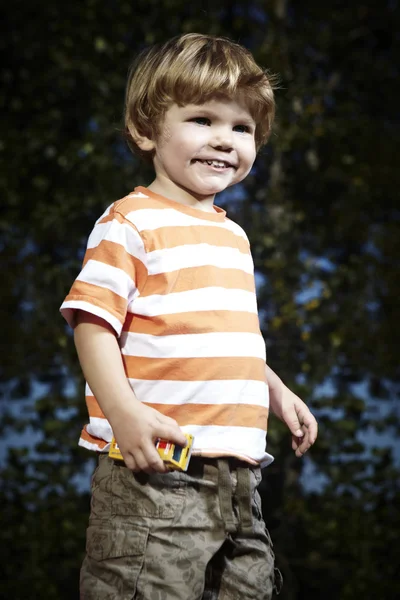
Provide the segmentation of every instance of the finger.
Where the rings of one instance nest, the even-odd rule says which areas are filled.
[[[139,471],[146,471],[148,467],[147,460],[141,448],[136,448],[135,451],[134,456],[136,464],[136,472]]]
[[[296,410],[296,406],[292,406],[288,412],[284,415],[284,420],[287,425],[293,436],[300,438],[304,437],[304,433],[301,426],[301,422],[300,417]]]
[[[303,440],[303,438],[300,438],[296,436],[292,436],[292,448],[293,450],[297,450],[300,446]]]
[[[317,436],[318,428],[318,424],[316,419],[309,409],[306,406],[306,410],[299,412],[299,419],[303,427],[307,429],[311,437],[315,440]]]
[[[296,457],[300,458],[304,456],[304,455],[307,451],[307,449],[303,450],[303,451],[299,448],[298,448],[295,453]]]
[[[309,422],[308,427],[308,433],[309,439],[311,444],[314,444],[317,438],[318,434],[318,426],[317,422],[315,418],[314,418]]]
[[[155,472],[164,473],[168,470],[165,464],[162,460],[155,447],[151,443],[144,448],[143,452],[143,456],[146,463],[143,470],[148,473],[153,473]]]
[[[308,434],[307,432],[304,437],[300,440],[296,439],[297,440],[293,440],[292,447],[295,452],[296,456],[300,457],[304,455],[310,447],[311,447],[312,443]]]
[[[310,445],[307,440],[302,439],[300,443],[295,444],[295,448],[294,448],[296,457],[300,457],[303,456],[307,451],[310,446]]]
[[[303,438],[307,437],[309,439],[311,446],[315,441],[318,434],[318,425],[316,420],[314,416],[305,404],[303,407],[299,407],[297,414],[301,429],[303,433]],[[294,434],[297,435],[297,432]]]
[[[174,424],[170,424],[162,422],[158,428],[157,426],[157,437],[164,439],[182,446],[186,446],[187,442],[186,438],[176,422],[172,420]]]
[[[314,444],[317,438],[318,431],[318,427],[317,423],[315,419],[312,419],[308,424],[304,423],[302,426],[304,432],[304,436],[303,440],[308,443],[308,447],[309,447]]]
[[[310,447],[310,445],[308,444],[306,445],[300,445],[295,452],[296,456],[301,457],[307,452]]]
[[[137,466],[135,459],[133,455],[128,453],[126,456],[123,456],[126,467],[130,469],[130,470],[134,472],[138,472],[140,470]]]
[[[292,448],[295,453],[296,456],[299,457],[303,456],[308,449],[308,447],[307,445],[299,444],[298,442],[294,442],[293,444],[292,442]]]

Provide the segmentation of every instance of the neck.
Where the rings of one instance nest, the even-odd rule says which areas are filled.
[[[215,195],[199,198],[193,196],[190,192],[183,188],[179,188],[175,185],[167,181],[161,181],[156,178],[147,188],[154,193],[165,197],[169,199],[184,205],[190,206],[199,210],[212,213],[216,212],[213,206]]]

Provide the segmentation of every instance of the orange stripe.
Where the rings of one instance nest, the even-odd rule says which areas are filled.
[[[94,396],[86,395],[86,403],[89,414],[92,417],[105,419],[106,418],[95,397]]]
[[[145,317],[128,313],[123,328],[124,331],[154,335],[167,335],[200,333],[219,332],[237,332],[260,333],[259,322],[257,314],[244,312],[227,311],[207,311],[191,312],[158,316],[154,317]]]
[[[87,250],[84,257],[83,266],[91,259],[115,267],[119,268],[126,272],[135,283],[136,287],[138,285],[138,281],[144,280],[147,276],[147,270],[143,263],[137,258],[129,254],[122,245],[110,241],[102,240],[98,246]]]
[[[124,217],[124,216],[115,211],[115,206],[114,206],[107,215],[100,220],[99,220],[98,224],[103,223],[109,222],[115,220],[119,222],[120,223],[128,223],[134,229],[136,229],[131,222],[127,221]]]
[[[107,444],[108,442],[105,441],[100,438],[95,437],[89,434],[86,430],[86,426],[82,429],[80,438],[90,443],[95,444],[99,446],[99,449],[103,449]]]
[[[105,288],[77,280],[76,279],[68,295],[65,299],[65,302],[70,301],[84,301],[92,304],[109,312],[114,316],[122,323],[124,322],[127,305],[127,301],[117,294]]]
[[[265,368],[265,361],[259,358],[237,357],[195,358],[149,358],[123,355],[123,359],[128,378],[150,380],[154,381],[163,380],[186,381],[233,380],[247,380],[266,381]]]
[[[123,222],[128,223],[135,228],[135,227],[131,222],[126,219],[126,215],[134,211],[144,209],[156,209],[160,210],[166,207],[174,207],[176,203],[170,202],[166,199],[159,200],[148,197],[144,198],[129,195],[116,201],[111,208],[109,213],[98,222],[103,223],[115,219],[122,223]]]
[[[220,426],[231,426],[254,427],[266,430],[268,418],[268,409],[257,405],[223,404],[186,404],[182,405],[151,403],[143,403],[165,415],[175,419],[180,426],[191,424],[203,426],[211,425]],[[86,400],[90,417],[105,418],[96,400],[93,396],[87,396]],[[84,428],[87,439],[91,437]]]
[[[222,405],[202,404],[169,405],[163,404],[145,403],[159,412],[176,420],[180,426],[189,425],[207,426],[211,425],[218,426],[228,426],[249,427],[267,430],[268,414],[268,409],[256,405],[224,404]]]
[[[162,201],[148,197],[143,198],[143,197],[129,195],[117,201],[114,206],[115,210],[116,211],[125,217],[129,213],[136,210],[147,209],[157,209],[159,210],[165,208],[165,206],[169,204],[168,200]]]
[[[169,226],[161,227],[156,230],[143,230],[139,233],[145,241],[146,248],[148,252],[168,248],[173,248],[184,245],[194,245],[204,243],[214,246],[236,248],[245,255],[249,254],[249,244],[246,239],[234,234],[231,230],[220,227],[210,226],[205,225],[185,226]]]
[[[240,270],[232,268],[220,268],[213,266],[204,266],[200,267],[191,267],[166,273],[154,275],[149,275],[143,290],[141,292],[142,297],[158,294],[163,295],[167,294],[194,290],[209,287],[222,287],[228,289],[238,289],[253,292],[255,292],[254,277],[252,275]]]

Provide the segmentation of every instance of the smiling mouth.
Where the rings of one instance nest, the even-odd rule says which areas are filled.
[[[192,162],[199,162],[199,163],[214,167],[215,168],[221,169],[236,168],[230,163],[225,161],[217,160],[208,160],[196,159]]]

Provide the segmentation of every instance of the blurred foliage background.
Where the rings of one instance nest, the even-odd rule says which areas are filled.
[[[80,267],[87,236],[103,209],[138,185],[151,182],[151,172],[128,153],[121,133],[124,86],[129,63],[141,47],[190,31],[225,35],[251,48],[259,63],[280,75],[277,121],[269,145],[261,153],[246,183],[222,195],[218,203],[246,228],[252,243],[257,273],[260,312],[270,365],[310,406],[320,421],[320,440],[303,461],[293,457],[288,432],[272,417],[268,445],[277,460],[265,472],[261,490],[265,517],[273,538],[279,567],[285,579],[281,600],[385,600],[399,597],[400,460],[396,438],[399,432],[399,316],[397,312],[399,290],[400,218],[399,8],[397,0],[324,1],[256,0],[239,1],[127,0],[36,1],[16,0],[1,8],[2,35],[0,176],[1,318],[0,394],[2,447],[0,469],[1,598],[59,600],[78,598],[78,571],[82,559],[89,504],[88,486],[94,458],[76,446],[80,428],[86,417],[82,381],[71,335],[57,311]]]

